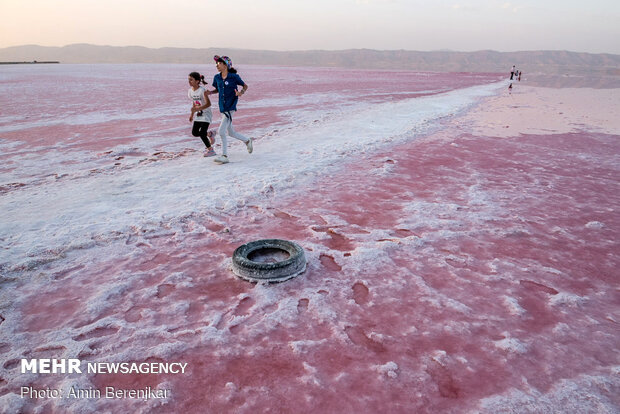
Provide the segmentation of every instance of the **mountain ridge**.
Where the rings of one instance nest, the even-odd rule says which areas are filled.
[[[233,48],[182,48],[174,47],[152,48],[141,46],[110,46],[79,43],[58,47],[28,45],[0,48],[0,61],[59,61],[63,63],[192,63],[203,64],[210,61],[211,56],[215,54],[231,54],[236,65],[249,64],[266,65],[340,67],[362,69],[416,70],[423,71],[456,72],[508,72],[513,64],[529,72],[552,74],[592,74],[620,76],[620,55],[550,50],[503,52],[491,50],[483,50],[470,52],[450,51],[377,50],[367,49],[279,51],[243,49]]]

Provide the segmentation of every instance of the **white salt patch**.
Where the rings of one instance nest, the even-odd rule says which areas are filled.
[[[299,355],[308,352],[310,348],[315,347],[327,342],[327,339],[320,340],[306,340],[290,341],[288,344],[291,349],[295,354]]]
[[[398,366],[395,362],[391,361],[383,365],[373,365],[373,369],[380,373],[380,374],[388,376],[390,378],[394,379],[398,377],[398,375],[396,371],[400,368]]]
[[[226,392],[223,396],[224,400],[228,402],[232,400],[232,399],[235,395],[237,393],[238,389],[237,385],[232,382],[227,382],[224,387]]]
[[[178,288],[182,287],[186,288],[190,288],[194,286],[192,282],[190,277],[189,277],[183,272],[174,272],[169,275],[163,280],[161,284],[171,284]]]
[[[329,213],[331,212],[326,211],[325,213],[320,213],[320,218],[325,221],[327,227],[335,228],[336,227],[346,226],[350,224],[340,216]]]
[[[427,286],[427,292],[425,292],[426,296],[421,298],[420,301],[428,304],[438,309],[448,308],[465,314],[469,314],[471,312],[471,308],[457,300],[450,298],[447,296],[434,289],[432,289]]]
[[[501,262],[500,259],[496,258],[486,265],[489,267],[490,271],[492,274],[496,274],[498,270],[498,264]]]
[[[540,267],[545,271],[559,276],[564,275],[564,273],[557,269],[545,266]]]
[[[553,327],[552,332],[555,334],[560,335],[564,335],[570,333],[571,333],[571,328],[568,324],[564,323],[558,323]]]
[[[605,227],[606,226],[602,223],[597,221],[591,221],[586,224],[585,227],[591,229],[601,229]]]
[[[313,366],[304,361],[302,364],[304,368],[304,369],[312,378],[315,385],[319,385],[319,383],[314,376],[318,372],[317,368],[316,368]]]
[[[380,343],[384,342],[386,336],[383,334],[375,332],[370,332],[367,337],[375,342]]]
[[[457,335],[465,336],[471,334],[470,327],[468,323],[460,322],[452,322],[443,326],[443,331],[450,334]]]
[[[179,301],[177,302],[176,302],[169,308],[172,313],[176,315],[186,315],[191,305],[191,302],[187,301]]]
[[[444,366],[447,364],[448,360],[448,356],[446,351],[442,350],[436,350],[431,353],[431,354],[430,358],[441,365]]]
[[[620,376],[609,373],[605,376],[583,375],[570,379],[563,379],[559,381],[546,393],[542,393],[530,387],[523,390],[513,388],[502,394],[485,398],[481,400],[476,411],[482,414],[511,413],[586,413],[609,414],[617,413],[617,407],[613,397],[614,393],[609,390],[617,389],[620,385]]]
[[[549,299],[549,303],[554,306],[580,307],[580,306],[589,300],[588,297],[584,297],[564,292],[561,292],[555,295],[554,295]]]
[[[9,413],[19,413],[24,412],[24,408],[28,400],[15,393],[10,392],[0,396],[0,407],[3,407],[4,412]]]
[[[308,385],[321,386],[321,383],[316,376],[317,369],[304,361],[303,364],[304,369],[306,372],[306,374],[300,376],[298,379],[301,383]]]
[[[116,305],[119,300],[122,300],[125,292],[131,289],[132,283],[130,282],[121,282],[115,279],[112,283],[106,284],[99,288],[98,294],[90,297],[87,306],[86,304],[86,309],[91,316],[94,317],[102,313],[106,310]]]
[[[370,272],[390,266],[393,262],[388,252],[381,248],[377,248],[377,244],[374,242],[361,245],[358,243],[357,247],[351,253],[346,268],[354,273],[359,274]]]
[[[511,315],[521,315],[527,312],[524,309],[519,305],[518,300],[512,297],[506,296],[504,294],[503,299],[503,303],[506,307]]]
[[[147,111],[138,110],[135,112],[117,111],[113,110],[104,111],[82,112],[74,113],[64,112],[60,114],[50,115],[34,120],[30,119],[26,120],[21,119],[17,122],[13,122],[2,125],[0,123],[0,133],[19,131],[24,129],[39,128],[46,128],[64,125],[69,125],[73,126],[82,125],[91,125],[101,123],[106,123],[130,120],[140,121],[145,119],[156,118],[161,118],[173,115],[182,116],[187,112],[185,107],[175,106],[171,106],[168,101],[164,104],[160,105],[150,105]]]
[[[527,353],[528,349],[527,345],[518,340],[519,339],[509,337],[508,331],[501,334],[506,337],[502,340],[494,341],[494,345],[498,348],[506,351],[519,354],[523,354]]]
[[[456,357],[457,360],[463,364],[468,364],[469,361],[466,358],[462,356],[460,356]]]
[[[204,328],[200,337],[200,342],[210,344],[217,345],[221,345],[227,343],[227,334],[224,330],[219,330],[214,326],[217,322],[209,326]],[[226,350],[226,348],[223,349]]]

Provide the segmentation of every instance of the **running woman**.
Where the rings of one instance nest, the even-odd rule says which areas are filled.
[[[222,140],[222,155],[213,160],[218,163],[224,164],[229,162],[227,154],[227,137],[228,135],[244,142],[246,145],[248,153],[252,153],[253,149],[253,143],[251,138],[248,138],[234,130],[233,123],[233,115],[236,110],[236,105],[239,97],[243,95],[249,87],[237,73],[237,71],[232,65],[232,61],[229,57],[215,55],[214,58],[218,72],[214,77],[212,85],[215,89],[212,91],[206,91],[207,94],[219,93],[219,109],[223,116],[221,124],[219,128],[219,133]],[[237,90],[238,85],[242,87],[241,91]]]
[[[193,122],[192,135],[196,137],[200,136],[206,147],[206,151],[203,157],[211,157],[216,155],[212,145],[213,141],[211,140],[212,133],[207,131],[212,119],[211,103],[205,88],[200,85],[205,83],[204,76],[196,72],[191,72],[188,76],[188,80],[190,87],[188,91],[188,97],[192,102],[191,113],[189,118],[189,122]]]

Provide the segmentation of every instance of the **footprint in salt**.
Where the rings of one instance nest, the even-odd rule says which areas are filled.
[[[127,322],[136,322],[142,319],[142,317],[141,313],[142,309],[137,307],[133,307],[126,311],[124,317]]]
[[[33,354],[59,354],[65,351],[67,347],[63,346],[45,346],[37,348],[28,356],[30,356]]]
[[[250,314],[249,310],[255,303],[254,299],[250,297],[245,297],[240,301],[235,310],[234,313],[235,316],[241,316]]]
[[[455,381],[451,373],[447,368],[436,361],[433,361],[428,367],[427,372],[436,384],[439,392],[442,397],[449,398],[458,398],[459,396],[460,390]]]
[[[252,311],[250,311],[255,304],[255,300],[249,297],[247,297],[240,301],[232,317],[228,318],[228,322],[236,323],[228,328],[231,333],[234,334],[238,333],[241,329],[247,326],[251,326],[261,322],[264,318],[266,316],[278,311],[279,307],[279,303],[274,303],[266,305]]]
[[[326,233],[331,236],[331,240],[332,241],[328,242],[328,247],[335,250],[344,251],[348,251],[353,250],[353,245],[352,240],[330,228]]]
[[[303,298],[298,301],[297,309],[299,314],[301,314],[307,311],[309,303],[309,299],[305,298]]]
[[[168,295],[176,289],[174,285],[170,284],[162,284],[157,287],[157,290],[156,297],[161,299],[162,298],[166,297]]]
[[[216,319],[215,328],[218,330],[222,330],[230,319],[229,315],[231,311],[230,310],[225,312],[224,312],[219,319]]]
[[[336,271],[341,271],[342,267],[338,265],[333,257],[325,254],[321,254],[320,257],[320,261],[323,266],[329,270]]]
[[[311,230],[317,232],[325,233],[330,236],[330,239],[325,241],[328,248],[335,250],[346,252],[350,251],[354,249],[353,242],[352,240],[333,229],[340,227],[338,226],[326,226],[316,225],[310,227]]]
[[[559,293],[557,290],[542,284],[527,280],[520,280],[519,282],[521,286],[522,286],[528,290],[533,291],[540,291],[549,294],[553,295],[557,295]]]
[[[233,334],[236,334],[243,326],[243,322],[237,321],[235,325],[229,326],[227,325],[231,322],[235,320],[235,317],[242,317],[250,315],[250,310],[255,303],[254,299],[250,297],[245,297],[239,301],[235,308],[225,312],[217,323],[215,327],[219,330],[224,329],[228,326],[228,330]]]
[[[411,230],[405,229],[395,229],[394,232],[397,236],[405,238],[413,234],[414,234]]]
[[[293,219],[297,218],[283,211],[279,210],[272,214],[277,218],[291,220],[289,219]]]
[[[366,348],[372,351],[378,353],[382,353],[387,351],[384,345],[370,338],[366,335],[361,327],[357,326],[349,326],[345,328],[345,332],[351,341],[355,344]]]
[[[12,359],[7,361],[3,364],[3,368],[7,370],[11,370],[15,368],[20,365],[21,360],[19,359]]]
[[[118,332],[119,328],[113,327],[99,327],[93,330],[79,335],[73,338],[73,340],[78,341],[84,341],[90,339],[95,338],[112,335]]]
[[[353,297],[357,305],[361,305],[366,304],[369,300],[368,295],[369,297],[369,289],[364,283],[360,282],[356,282],[352,287],[353,293]]]

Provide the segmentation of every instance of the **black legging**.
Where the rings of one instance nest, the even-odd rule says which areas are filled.
[[[192,135],[196,137],[200,137],[207,148],[211,148],[211,144],[209,139],[207,135],[210,122],[194,121],[192,131]]]

